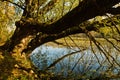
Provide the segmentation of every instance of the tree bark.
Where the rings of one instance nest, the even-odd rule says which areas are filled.
[[[28,37],[29,39],[27,43],[28,43],[27,48],[28,49],[24,49],[27,47],[22,48],[21,52],[27,50],[27,51],[31,49],[32,50],[44,43],[61,38],[67,36],[71,34],[82,33],[84,33],[84,30],[87,29],[88,31],[95,30],[96,30],[96,27],[86,26],[88,27],[78,27],[80,24],[85,22],[86,21],[99,15],[103,15],[107,13],[119,14],[119,12],[115,13],[116,10],[119,10],[117,9],[113,9],[113,6],[118,3],[120,2],[120,0],[88,0],[84,0],[75,8],[62,17],[62,18],[55,22],[51,24],[44,23],[40,23],[36,21],[34,14],[35,14],[35,10],[30,10],[33,9],[34,9],[34,6],[37,10],[38,6],[35,6],[35,0],[26,0],[26,6],[24,10],[23,15],[21,18],[21,20],[16,22],[16,29],[14,34],[11,38],[10,41],[6,42],[6,44],[0,48],[2,49],[10,51],[14,51],[13,50],[17,45],[19,49],[20,48],[19,46],[22,42],[22,40]],[[30,5],[34,4],[33,5],[33,6]]]

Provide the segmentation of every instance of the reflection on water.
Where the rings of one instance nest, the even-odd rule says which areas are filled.
[[[110,70],[111,71],[113,72],[111,73],[118,74],[120,71],[119,65],[116,64],[114,60],[115,59],[116,59],[118,64],[119,64],[120,60],[119,55],[114,51],[111,53],[112,57],[112,58],[106,54],[108,57],[106,60],[105,54],[101,53],[100,51],[96,49],[94,54],[93,52],[89,47],[89,49],[82,51],[73,55],[69,56],[65,58],[59,62],[54,66],[51,69],[50,67],[50,71],[51,71],[56,74],[61,74],[65,76],[69,76],[67,75],[71,73],[73,76],[73,74],[76,75],[80,74],[81,75],[87,75],[89,77],[95,75],[93,76],[97,76],[104,73],[105,72]],[[30,57],[33,62],[33,64],[41,70],[44,70],[45,69],[51,64],[59,58],[67,54],[71,54],[70,53],[80,50],[77,48],[72,49],[65,47],[60,47],[60,48],[49,46],[48,46],[43,45],[38,48],[34,50]]]

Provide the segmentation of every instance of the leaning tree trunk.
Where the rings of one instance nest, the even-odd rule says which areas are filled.
[[[62,17],[62,18],[55,22],[51,24],[43,23],[39,23],[37,20],[37,16],[36,9],[37,11],[39,7],[40,6],[35,4],[39,4],[38,0],[25,0],[25,6],[23,14],[20,20],[21,21],[16,21],[15,26],[16,24],[16,29],[13,35],[10,39],[10,40],[5,43],[5,45],[0,47],[0,49],[8,52],[9,54],[6,55],[11,55],[11,59],[15,62],[12,66],[14,66],[18,69],[22,69],[28,71],[28,73],[29,73],[32,67],[31,66],[31,62],[30,64],[29,60],[25,57],[30,56],[25,53],[30,53],[37,47],[47,42],[51,41],[67,36],[71,34],[82,33],[86,32],[84,31],[86,30],[90,31],[92,30],[96,30],[96,27],[93,27],[89,26],[85,27],[86,23],[85,24],[84,26],[80,26],[81,23],[83,23],[89,19],[93,18],[99,15],[103,15],[108,12],[109,13],[118,14],[119,10],[117,13],[114,13],[114,10],[112,6],[120,2],[120,0],[84,0],[75,8]],[[24,64],[22,63],[28,62],[28,64]],[[28,69],[27,67],[26,69],[26,65],[29,65]],[[11,62],[12,64],[12,61]]]
[[[10,52],[15,52],[15,49],[18,48],[19,48],[20,53],[22,52],[26,52],[30,50],[32,51],[33,50],[37,47],[44,43],[58,39],[69,35],[72,34],[80,33],[84,33],[85,31],[83,30],[87,29],[88,31],[95,30],[97,29],[95,27],[91,27],[81,26],[79,25],[89,19],[93,18],[99,15],[103,15],[107,13],[119,14],[119,7],[114,9],[113,6],[118,3],[120,2],[120,0],[88,0],[84,0],[81,2],[80,2],[78,6],[69,12],[60,19],[55,22],[51,24],[43,23],[39,23],[37,18],[39,11],[38,12],[39,6],[39,0],[25,0],[25,6],[23,14],[19,22],[18,20],[15,25],[16,25],[16,29],[13,35],[9,41],[3,46],[2,45],[1,49],[6,50]],[[117,13],[114,12],[117,10]],[[25,44],[24,42],[25,40]]]

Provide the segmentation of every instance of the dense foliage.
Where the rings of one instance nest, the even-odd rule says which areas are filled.
[[[33,65],[29,59],[30,55],[34,49],[46,43],[51,41],[54,43],[61,45],[66,45],[70,48],[70,43],[73,43],[75,47],[79,48],[78,52],[81,52],[81,50],[85,50],[89,48],[93,54],[97,52],[93,48],[97,48],[100,53],[105,56],[109,66],[114,68],[115,66],[116,65],[120,67],[119,62],[119,60],[110,54],[110,49],[107,50],[106,47],[110,47],[115,50],[116,54],[120,52],[120,43],[119,45],[120,39],[120,4],[120,0],[0,0],[0,54],[0,73],[3,72],[3,74],[0,74],[0,79],[12,79],[12,77],[19,79],[41,79],[58,79],[59,76],[61,78],[59,79],[64,79],[63,77],[58,75],[56,76],[53,74],[46,71],[41,71],[37,69]],[[67,57],[73,54],[69,54],[60,58],[51,64],[48,68],[50,68],[54,66],[59,62],[66,57]],[[78,44],[76,43],[79,43],[80,39],[76,40],[76,38],[84,38],[89,42],[88,45],[84,46],[83,47],[82,43]],[[84,77],[84,75],[83,75],[78,78],[80,78]],[[111,61],[109,60],[113,60],[113,64]],[[60,40],[56,41],[58,40],[56,39],[62,39]],[[97,39],[95,38],[99,38],[99,40]],[[100,65],[102,64],[100,61]],[[4,64],[8,63],[8,65]],[[67,42],[66,40],[67,37]],[[99,58],[98,61],[99,63]],[[26,76],[23,75],[25,74]]]

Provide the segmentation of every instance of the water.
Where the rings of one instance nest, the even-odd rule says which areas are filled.
[[[106,59],[105,55],[98,50],[96,48],[96,50],[95,54],[94,54],[89,47],[88,49],[80,52],[77,52],[77,53],[67,57],[61,60],[57,63],[56,62],[55,66],[51,66],[53,67],[48,70],[56,74],[61,74],[65,76],[68,76],[70,74],[75,75],[75,76],[79,74],[80,75],[87,75],[85,76],[90,77],[94,75],[95,76],[99,76],[105,72],[110,71],[114,74],[118,74],[120,72],[120,68],[119,67],[113,60],[114,57],[117,61],[118,64],[120,62],[120,58],[118,57],[119,55],[118,56],[114,50],[111,54],[113,58],[109,57],[110,61],[111,60],[110,62]],[[40,70],[44,70],[49,66],[55,61],[65,55],[70,54],[73,52],[78,51],[79,51],[79,48],[75,48],[71,49],[66,47],[59,47],[47,46],[43,45],[34,50],[30,57],[34,65],[40,69]],[[110,64],[111,61],[112,64]],[[112,66],[113,65],[115,66]]]

